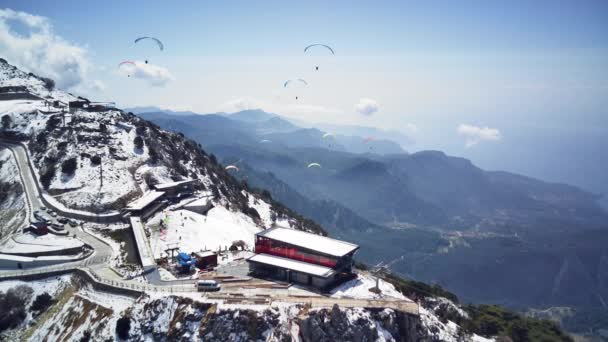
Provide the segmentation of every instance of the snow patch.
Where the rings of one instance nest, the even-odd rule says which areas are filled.
[[[368,274],[361,272],[357,274],[357,278],[342,284],[331,291],[331,296],[335,298],[346,297],[350,297],[360,299],[373,299],[390,297],[395,299],[410,300],[395,289],[393,285],[381,279],[379,283],[379,287],[382,293],[377,294],[368,290],[376,286],[376,279]]]

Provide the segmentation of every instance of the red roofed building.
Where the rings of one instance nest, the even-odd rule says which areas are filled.
[[[354,244],[293,229],[274,227],[256,234],[254,255],[248,259],[251,273],[255,275],[268,277],[309,286],[324,290],[352,277],[353,256],[360,247]]]

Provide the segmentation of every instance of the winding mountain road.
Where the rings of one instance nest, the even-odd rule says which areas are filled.
[[[0,140],[0,148],[8,148],[13,154],[19,170],[21,182],[27,199],[28,216],[30,223],[34,218],[32,213],[46,206],[41,200],[41,195],[38,189],[36,181],[28,165],[28,161],[25,149],[19,145]],[[113,252],[112,248],[107,244],[98,238],[86,232],[81,228],[68,228],[70,234],[74,235],[81,240],[93,248],[96,252],[92,255],[97,260],[102,260],[111,257]],[[94,213],[90,215],[96,216]],[[57,209],[52,207],[51,209]],[[69,217],[69,215],[63,215]]]

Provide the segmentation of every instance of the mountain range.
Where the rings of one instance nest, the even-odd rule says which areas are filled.
[[[464,158],[449,156],[439,151],[422,151],[410,154],[389,147],[402,145],[391,141],[363,151],[337,137],[330,145],[323,136],[329,131],[301,127],[277,115],[256,109],[230,114],[188,115],[163,112],[140,113],[139,115],[165,128],[179,131],[195,140],[228,164],[236,164],[242,171],[234,175],[253,186],[268,189],[273,197],[323,225],[332,234],[355,241],[366,247],[359,257],[368,263],[389,262],[395,272],[421,280],[438,283],[459,294],[467,301],[500,303],[519,309],[568,306],[577,308],[581,314],[604,307],[604,299],[608,294],[607,261],[608,255],[608,214],[599,204],[600,196],[569,185],[551,183],[508,172],[483,170]],[[363,142],[366,136],[348,136],[352,140]],[[307,168],[308,163],[320,163],[321,168]]]

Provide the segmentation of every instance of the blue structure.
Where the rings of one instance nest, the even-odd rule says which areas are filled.
[[[191,266],[195,264],[195,260],[188,254],[184,252],[179,252],[177,256],[177,261],[180,266],[182,270],[182,272],[187,273],[190,271]]]

